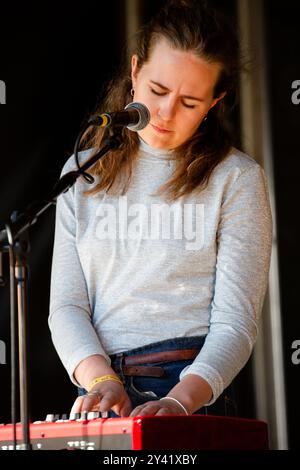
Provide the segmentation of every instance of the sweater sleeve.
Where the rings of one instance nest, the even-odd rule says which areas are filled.
[[[74,201],[74,194],[78,187],[78,180],[67,192],[60,195],[57,200],[56,211],[55,233],[52,264],[50,291],[50,312],[48,320],[53,342],[57,352],[73,383],[79,386],[73,374],[76,367],[81,361],[91,355],[98,354],[103,355],[110,365],[110,360],[103,348],[91,321],[91,313],[86,282],[80,261],[76,245],[76,207]],[[72,156],[63,168],[62,175],[71,170]]]
[[[213,392],[212,400],[206,405],[211,405],[232,381],[249,359],[257,336],[259,320],[267,287],[272,244],[272,220],[267,183],[264,171],[256,162],[253,166],[242,171],[230,188],[224,193],[217,236],[217,258],[214,297],[211,306],[210,327],[203,347],[191,365],[187,367],[181,372],[180,379],[189,374],[199,375],[209,383]]]

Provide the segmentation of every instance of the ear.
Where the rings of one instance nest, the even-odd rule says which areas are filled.
[[[212,103],[209,109],[209,110],[213,108],[217,103],[225,97],[226,93],[227,92],[223,92],[218,98],[213,99]]]
[[[131,76],[133,88],[135,88],[137,79],[138,71],[138,56],[135,54],[134,54],[131,59]]]

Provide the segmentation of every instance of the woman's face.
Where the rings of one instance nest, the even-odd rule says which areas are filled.
[[[219,76],[220,65],[216,63],[210,63],[198,57],[192,52],[185,52],[172,48],[166,40],[161,39],[154,47],[148,62],[138,69],[136,54],[132,58],[132,83],[135,91],[133,100],[145,104],[149,109],[151,116],[150,123],[142,130],[138,132],[141,138],[152,147],[163,149],[173,149],[181,145],[193,135],[208,112],[224,95],[216,99],[213,98],[214,87]]]

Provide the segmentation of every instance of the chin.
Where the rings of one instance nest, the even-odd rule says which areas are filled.
[[[166,138],[154,136],[148,132],[144,134],[145,133],[141,132],[139,134],[142,139],[149,145],[154,148],[160,149],[169,150],[175,147],[174,143],[173,142],[172,143],[170,138]]]

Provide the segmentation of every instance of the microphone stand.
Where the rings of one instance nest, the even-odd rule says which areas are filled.
[[[19,375],[20,409],[23,441],[19,448],[24,451],[32,449],[30,441],[29,413],[28,398],[29,393],[28,374],[27,339],[27,292],[29,243],[28,228],[36,223],[39,216],[55,203],[58,196],[67,191],[74,185],[78,177],[88,175],[84,172],[93,165],[109,151],[118,149],[122,142],[121,132],[110,127],[110,135],[104,142],[104,147],[95,155],[87,160],[78,170],[69,172],[61,177],[47,199],[31,203],[24,211],[18,215],[14,212],[9,222],[5,224],[5,229],[0,232],[0,264],[2,260],[2,253],[8,251],[10,255],[10,275],[11,329],[12,392],[12,405],[13,445],[16,449],[15,408],[15,392],[16,388],[15,365],[15,286],[17,290],[18,328],[19,352]],[[80,133],[75,143],[74,154],[78,162],[78,146],[83,132],[92,124],[88,123]],[[5,283],[0,265],[0,286]]]
[[[29,430],[28,391],[27,374],[28,364],[26,338],[27,334],[27,290],[28,268],[27,257],[30,250],[28,232],[24,231],[17,240],[13,240],[10,224],[6,224],[6,231],[9,245],[10,265],[10,281],[11,290],[10,294],[11,308],[10,310],[11,314],[11,411],[13,431],[13,447],[15,450],[17,445],[16,426],[16,330],[16,323],[15,300],[17,292],[18,320],[19,334],[18,338],[19,362],[20,396],[20,407],[23,438],[23,443],[18,447],[22,450],[30,450]],[[12,222],[17,219],[17,212],[14,212],[11,217]]]

